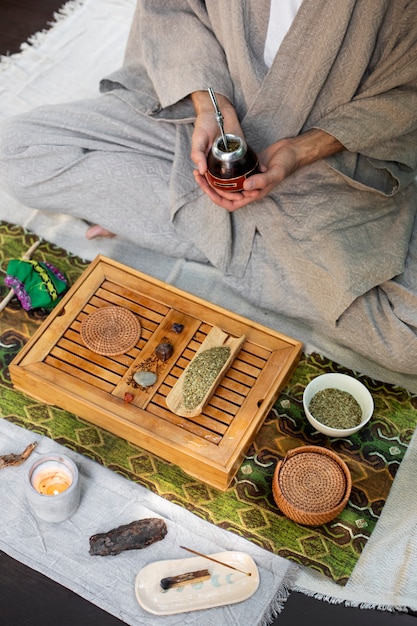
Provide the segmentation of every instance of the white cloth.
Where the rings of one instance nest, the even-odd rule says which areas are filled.
[[[294,19],[303,0],[271,0],[270,14],[264,52],[264,59],[267,66],[270,67],[280,46]]]
[[[0,550],[61,584],[132,626],[174,626],[180,623],[185,626],[212,625],[233,626],[237,624],[264,625],[282,609],[297,567],[235,535],[198,518],[184,509],[160,497],[88,459],[69,450],[49,439],[32,433],[0,418],[0,454],[20,452],[31,442],[38,441],[37,448],[23,465],[0,469]],[[187,558],[193,556],[181,549],[181,544],[209,555],[228,550],[245,552],[254,559],[260,574],[260,584],[256,592],[248,599],[242,602],[221,607],[169,616],[157,616],[146,611],[140,606],[135,596],[135,579],[138,572],[149,563],[162,560]],[[69,520],[57,523],[44,522],[36,517],[29,508],[25,492],[26,473],[39,454],[52,452],[68,456],[76,463],[81,477],[81,499],[79,508]],[[168,532],[164,539],[140,550],[129,550],[114,556],[90,556],[89,551],[89,537],[133,521],[151,517],[161,517],[165,520]]]

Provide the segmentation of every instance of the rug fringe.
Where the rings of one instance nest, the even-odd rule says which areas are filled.
[[[257,626],[269,626],[280,613],[284,610],[285,604],[293,588],[294,580],[297,574],[297,571],[290,568],[289,573],[283,578],[282,582],[269,606]]]
[[[331,596],[323,593],[311,591],[306,589],[295,586],[292,590],[313,598],[317,600],[324,601],[330,604],[343,604],[347,607],[373,610],[377,610],[394,613],[396,612],[401,613],[408,613],[408,608],[399,604],[398,606],[393,605],[374,603],[370,603],[359,601],[348,600]]]
[[[50,30],[77,10],[84,4],[86,0],[68,0],[59,10],[53,13],[53,21],[47,22],[48,27],[30,36],[27,41],[22,43],[20,46],[20,51],[10,55],[0,55],[0,71],[4,70],[14,63],[19,60],[21,54],[25,52],[27,49],[39,47],[42,43]]]

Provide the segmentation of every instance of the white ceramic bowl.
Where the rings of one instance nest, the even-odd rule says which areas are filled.
[[[336,373],[330,373],[317,376],[306,386],[303,396],[303,404],[305,413],[308,420],[313,427],[320,432],[330,437],[347,437],[360,430],[370,419],[373,413],[374,408],[374,404],[372,396],[366,387],[358,380],[348,375]],[[326,388],[335,388],[350,393],[356,400],[359,404],[362,410],[362,420],[357,426],[346,429],[341,429],[333,428],[323,424],[319,421],[310,413],[309,408],[311,400],[316,393]]]

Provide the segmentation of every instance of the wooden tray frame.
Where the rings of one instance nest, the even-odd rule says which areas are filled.
[[[14,386],[34,398],[69,411],[179,466],[187,473],[221,490],[228,488],[248,448],[269,411],[292,374],[299,360],[302,343],[103,256],[99,255],[89,266],[12,362],[9,369]],[[245,335],[246,339],[239,353],[201,414],[191,419],[177,416],[166,407],[165,398],[214,325],[236,337]],[[125,354],[109,357],[94,353],[83,344],[80,334],[81,321],[100,307],[108,305],[124,306],[138,315],[143,330],[137,345]],[[146,390],[134,389],[131,382],[132,374],[153,356],[155,347],[166,338],[174,345],[174,354],[167,362],[159,363],[157,383]],[[184,331],[179,334],[171,330],[173,322],[184,324]],[[126,391],[134,394],[133,402],[127,403],[124,399]]]

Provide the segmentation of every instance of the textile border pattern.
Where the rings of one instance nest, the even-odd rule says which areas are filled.
[[[217,526],[242,536],[265,549],[303,565],[318,570],[342,586],[346,583],[377,522],[417,422],[417,399],[402,389],[361,376],[361,380],[372,393],[375,404],[375,412],[368,426],[348,439],[329,439],[312,428],[305,418],[302,403],[303,389],[313,377],[326,372],[354,373],[317,354],[304,355],[289,383],[266,418],[253,443],[248,451],[231,487],[225,492],[221,492],[189,476],[178,467],[66,411],[39,402],[13,389],[8,370],[9,363],[46,317],[47,311],[24,311],[15,297],[0,315],[0,379],[1,399],[0,416],[24,428],[49,437],[59,443],[88,457]],[[304,527],[292,522],[281,513],[274,502],[271,484],[276,463],[291,449],[301,445],[318,445],[330,448],[345,460],[352,474],[353,487],[348,505],[337,519],[318,527]],[[21,257],[36,239],[34,235],[17,226],[0,221],[0,268],[3,278],[9,259]],[[36,260],[50,262],[66,275],[71,286],[89,263],[43,240],[35,252]],[[6,296],[8,289],[0,279],[0,300]]]

